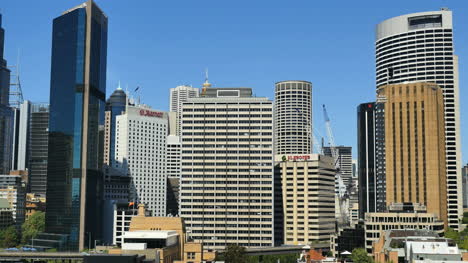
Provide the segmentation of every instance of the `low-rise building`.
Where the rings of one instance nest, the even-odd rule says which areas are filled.
[[[158,262],[167,263],[198,263],[215,261],[216,253],[209,251],[203,251],[203,245],[200,243],[191,242],[187,236],[183,219],[179,217],[153,217],[147,216],[144,205],[140,204],[138,210],[138,215],[132,217],[129,231],[125,231],[122,236],[122,249],[109,249],[109,254],[134,254],[145,255],[148,260],[154,259]]]
[[[377,213],[365,213],[365,230],[366,250],[371,255],[373,243],[377,242],[384,232],[390,230],[413,230],[424,229],[433,231],[439,235],[442,235],[444,231],[444,221],[440,220],[434,213],[419,212],[415,211],[416,212],[399,212]]]
[[[1,198],[0,199],[0,230],[8,227],[14,224],[13,215],[13,211],[10,206],[10,204],[7,199]]]
[[[26,219],[28,218],[35,213],[39,211],[41,212],[45,212],[46,204],[46,199],[44,195],[37,194],[33,193],[27,193],[26,196],[26,204],[25,213]]]
[[[385,232],[373,246],[373,255],[375,262],[381,263],[390,262],[462,262],[467,253],[460,251],[457,245],[453,240],[440,237],[438,233],[428,230],[390,230]]]
[[[22,179],[21,175],[0,175],[0,198],[7,199],[9,203],[13,213],[13,219],[17,227],[20,228],[25,219],[25,188],[26,186]]]

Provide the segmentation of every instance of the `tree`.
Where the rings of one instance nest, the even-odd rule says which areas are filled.
[[[224,259],[226,263],[247,263],[248,259],[246,255],[245,248],[236,244],[231,244],[230,246],[229,244],[224,254]]]
[[[38,211],[30,216],[23,224],[22,227],[22,244],[29,244],[31,239],[36,237],[39,233],[43,232],[45,228],[45,213],[43,212]]]
[[[350,257],[354,263],[370,263],[372,262],[372,258],[367,255],[367,251],[363,248],[354,248]]]
[[[6,248],[15,247],[18,245],[19,237],[16,229],[15,226],[11,226],[7,228],[0,231],[0,247]]]

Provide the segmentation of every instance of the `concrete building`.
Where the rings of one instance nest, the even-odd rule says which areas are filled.
[[[48,149],[49,121],[49,104],[33,103],[31,106],[31,112],[29,126],[30,136],[29,151],[30,149],[28,166],[29,176],[29,183],[28,188],[31,193],[39,194],[45,197],[47,185],[47,171]]]
[[[120,170],[122,174],[131,177],[130,194],[130,201],[145,204],[150,212],[153,216],[166,216],[166,150],[168,127],[167,115],[164,112],[156,111],[147,106],[141,105],[135,106],[128,106],[126,112],[116,117],[116,136],[115,159],[113,164],[113,168]]]
[[[465,262],[468,253],[461,251],[453,240],[440,237],[437,233],[427,230],[390,230],[385,232],[373,246],[373,255],[374,261],[379,263],[392,262],[461,262]]]
[[[25,220],[26,191],[25,190],[26,184],[19,175],[0,175],[0,199],[6,199],[9,203],[12,212],[13,220],[17,228],[20,229]]]
[[[462,168],[462,184],[463,202],[463,207],[464,209],[468,208],[468,164]]]
[[[7,200],[9,199],[1,198],[0,199],[0,230],[2,230],[11,226],[15,224],[13,217],[13,210],[10,205],[10,202]]]
[[[462,215],[462,200],[461,153],[460,130],[458,58],[454,53],[454,42],[452,18],[452,12],[444,8],[438,11],[416,13],[390,18],[377,25],[375,42],[376,52],[376,88],[388,84],[395,84],[419,82],[436,82],[442,89],[443,93],[445,129],[445,154],[447,189],[447,210],[449,227],[458,229],[460,219]]]
[[[212,88],[206,87],[201,98],[192,98],[183,104],[182,117],[182,177],[180,183],[180,215],[185,221],[193,239],[202,242],[209,249],[223,249],[230,244],[238,244],[245,247],[273,246],[273,177],[273,165],[272,102],[266,98],[251,97],[252,91],[248,88]]]
[[[333,148],[338,159],[338,163],[340,168],[340,173],[342,182],[345,189],[344,190],[348,195],[350,189],[352,185],[352,176],[353,172],[352,161],[352,147],[348,146],[337,146]],[[325,156],[333,157],[332,148],[330,147],[323,147],[323,152]],[[335,183],[335,193],[338,194],[339,188],[339,183],[337,177]]]
[[[179,136],[169,135],[167,138],[167,163],[166,167],[167,179],[167,213],[172,215],[177,216],[179,212],[179,187],[182,170],[181,166],[182,164],[182,144]]]
[[[357,168],[358,172],[359,218],[364,219],[365,213],[372,212],[384,212],[386,209],[386,194],[385,159],[385,130],[384,107],[382,103],[373,103],[364,103],[359,105],[357,111],[357,125],[358,129],[357,134],[357,149],[358,157]]]
[[[398,207],[395,207],[396,209],[389,212],[381,213],[366,213],[365,218],[365,236],[366,242],[365,247],[368,253],[371,254],[373,250],[373,244],[378,241],[382,234],[387,230],[424,229],[433,231],[439,235],[444,234],[444,222],[438,218],[436,214],[426,212],[424,206],[415,206],[412,211]]]
[[[138,206],[138,214],[132,217],[129,230],[123,233],[122,249],[110,249],[108,254],[134,254],[145,255],[147,260],[155,260],[155,262],[170,263],[194,263],[211,262],[215,260],[216,256],[215,252],[204,251],[204,247],[202,243],[190,242],[183,219],[179,217],[148,217],[143,204]]]
[[[294,154],[312,154],[312,83],[307,81],[282,81],[275,84],[275,101],[274,112],[275,142],[275,155]]]
[[[51,66],[50,107],[49,140],[47,170],[47,192],[46,233],[58,234],[68,238],[67,242],[61,249],[69,251],[81,251],[100,238],[101,228],[102,171],[103,133],[99,130],[104,127],[104,117],[106,89],[107,37],[107,17],[93,1],[90,0],[64,12],[53,21]]]
[[[138,213],[135,203],[123,202],[125,203],[113,203],[113,215],[112,224],[113,230],[112,239],[112,244],[121,247],[123,241],[122,239],[124,231],[130,231],[130,223],[133,217],[137,215]]]
[[[108,166],[112,166],[112,162],[115,158],[114,153],[115,155],[116,125],[116,117],[122,114],[126,110],[127,100],[127,96],[121,88],[119,83],[119,87],[114,91],[106,102],[105,120],[104,143],[104,164]]]
[[[321,245],[320,248],[324,249],[329,249],[329,242],[331,237],[335,231],[335,202],[334,185],[336,172],[333,157],[314,154],[307,155],[276,155],[275,160],[275,173],[278,173],[281,179],[282,189],[283,229],[281,232],[275,231],[275,234],[284,236],[283,244],[288,245],[306,245],[310,244]]]
[[[195,98],[199,96],[199,90],[200,89],[189,86],[182,85],[184,86],[178,86],[175,88],[171,88],[170,91],[170,111],[172,112],[176,112],[176,134],[174,135],[181,136],[181,120],[182,122],[181,116],[182,104],[190,98]]]
[[[433,213],[447,224],[447,196],[445,155],[444,124],[444,112],[442,91],[436,84],[420,83],[382,85],[377,92],[378,96],[387,99],[384,105],[385,117],[386,184],[386,200],[387,206],[393,203],[404,203],[411,202],[426,205],[428,213]]]

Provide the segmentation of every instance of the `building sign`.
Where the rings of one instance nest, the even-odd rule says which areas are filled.
[[[147,110],[141,109],[140,111],[140,115],[142,116],[157,117],[162,118],[164,113],[163,112],[159,112]]]
[[[282,161],[303,161],[310,160],[310,155],[293,155],[291,156],[284,156],[282,157]]]

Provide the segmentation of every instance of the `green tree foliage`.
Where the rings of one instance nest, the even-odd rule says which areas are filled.
[[[354,248],[350,257],[354,263],[370,263],[373,261],[372,258],[367,255],[367,251],[363,248]]]
[[[14,225],[0,231],[0,247],[5,248],[15,247],[18,245],[19,239],[18,233]]]
[[[260,263],[258,262],[267,263],[277,263],[279,259],[280,263],[297,263],[297,259],[300,258],[298,254],[292,253],[294,254],[286,254],[274,255],[254,256],[248,256],[248,263]]]
[[[224,254],[224,259],[226,263],[246,263],[248,262],[248,258],[245,251],[245,247],[240,246],[235,244],[231,245],[228,245],[228,246]]]
[[[43,212],[38,211],[32,215],[23,223],[22,228],[22,244],[29,244],[31,239],[36,237],[39,233],[44,231],[45,227],[45,213]]]

